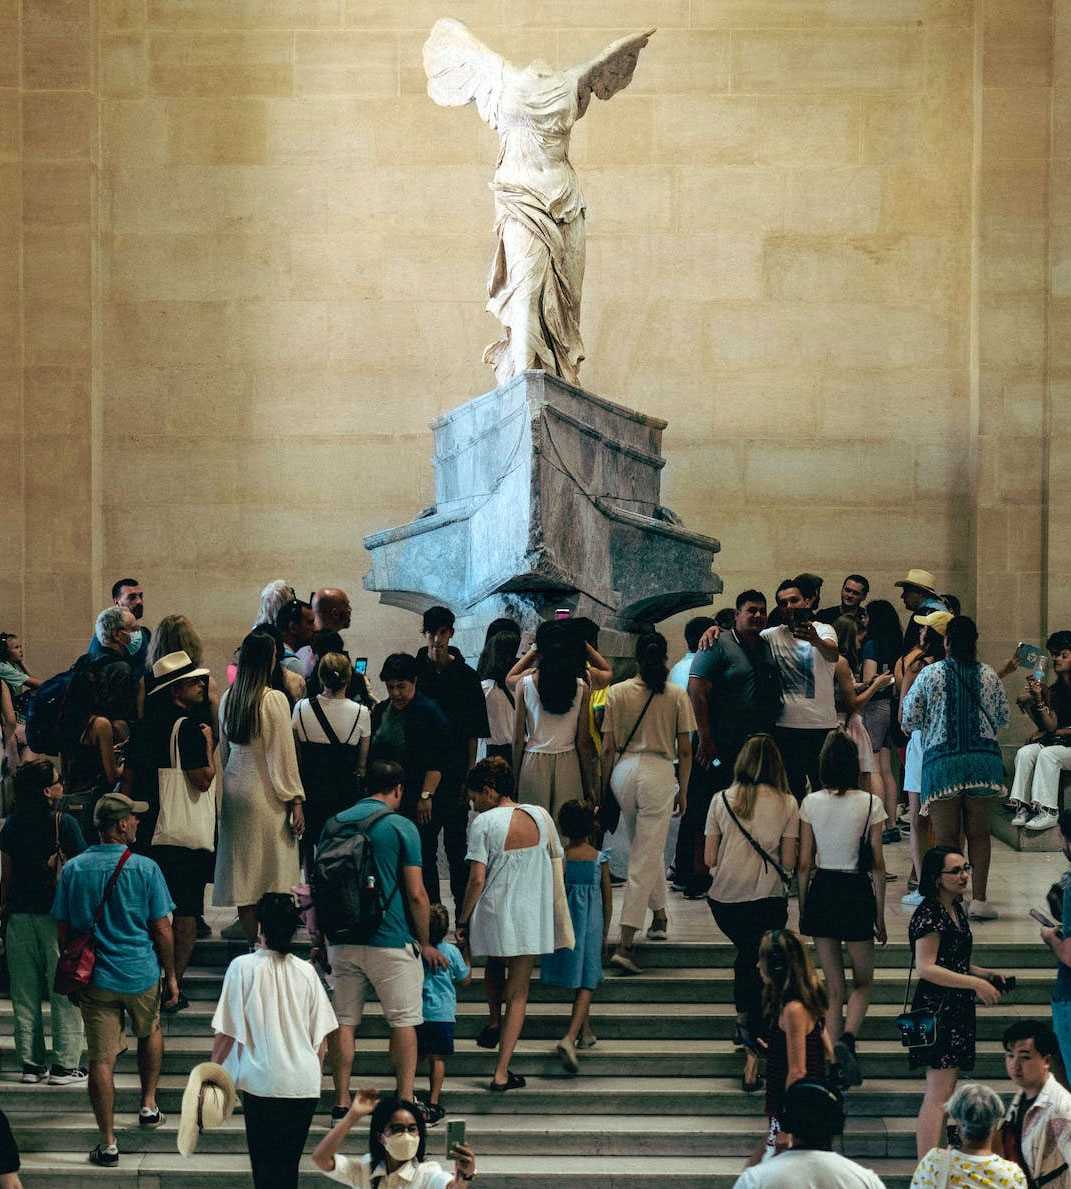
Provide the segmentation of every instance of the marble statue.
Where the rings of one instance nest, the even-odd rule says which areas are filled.
[[[585,258],[585,210],[578,180],[567,155],[571,128],[586,112],[592,94],[606,101],[631,82],[638,57],[655,29],[618,39],[588,63],[557,72],[539,59],[520,69],[484,45],[459,21],[447,18],[437,21],[422,51],[430,98],[442,106],[462,106],[474,101],[480,118],[498,132],[501,146],[494,179],[496,248],[488,281],[488,309],[503,325],[505,335],[486,349],[483,361],[493,366],[499,386],[527,370],[544,370],[576,386],[583,348],[580,330],[580,310]]]

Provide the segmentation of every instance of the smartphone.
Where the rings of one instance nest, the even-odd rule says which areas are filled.
[[[358,673],[363,675],[367,673],[368,661],[368,657],[358,657],[354,659],[353,666],[354,672]]]
[[[466,1120],[451,1120],[447,1122],[446,1137],[446,1149],[447,1159],[451,1158],[453,1151],[459,1144],[464,1146],[466,1131]]]
[[[1029,915],[1045,928],[1056,928],[1055,922],[1043,913],[1035,909],[1029,909]]]
[[[571,618],[572,612],[570,608],[557,608],[554,613],[554,618],[557,620],[566,620]]]

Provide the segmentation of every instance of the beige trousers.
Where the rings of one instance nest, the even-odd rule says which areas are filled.
[[[642,929],[648,908],[653,912],[664,912],[667,901],[664,850],[677,789],[674,765],[664,757],[647,753],[625,754],[615,763],[611,778],[611,786],[621,808],[620,830],[624,831],[630,842],[628,878],[620,920],[621,926]]]
[[[517,784],[517,802],[538,805],[547,810],[555,821],[562,805],[571,800],[583,800],[583,791],[578,754],[574,749],[566,752],[554,753],[524,752]]]

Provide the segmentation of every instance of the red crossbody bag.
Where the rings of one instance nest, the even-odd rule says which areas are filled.
[[[63,946],[57,963],[54,980],[54,992],[71,997],[90,985],[96,962],[95,944],[96,940],[95,931],[101,920],[106,904],[114,889],[122,869],[133,853],[128,847],[119,860],[105,887],[101,901],[94,915],[92,924],[88,932],[69,935]]]

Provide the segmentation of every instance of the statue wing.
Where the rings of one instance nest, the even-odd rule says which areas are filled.
[[[436,22],[423,48],[423,62],[428,81],[427,92],[433,101],[442,106],[460,106],[475,102],[480,117],[492,127],[496,127],[498,100],[506,64],[504,58],[479,41],[462,22],[452,18],[443,18]]]
[[[631,83],[640,53],[656,30],[652,28],[644,32],[627,36],[616,41],[607,47],[591,61],[572,68],[570,72],[577,79],[578,115],[583,116],[593,93],[602,100],[607,100]]]

